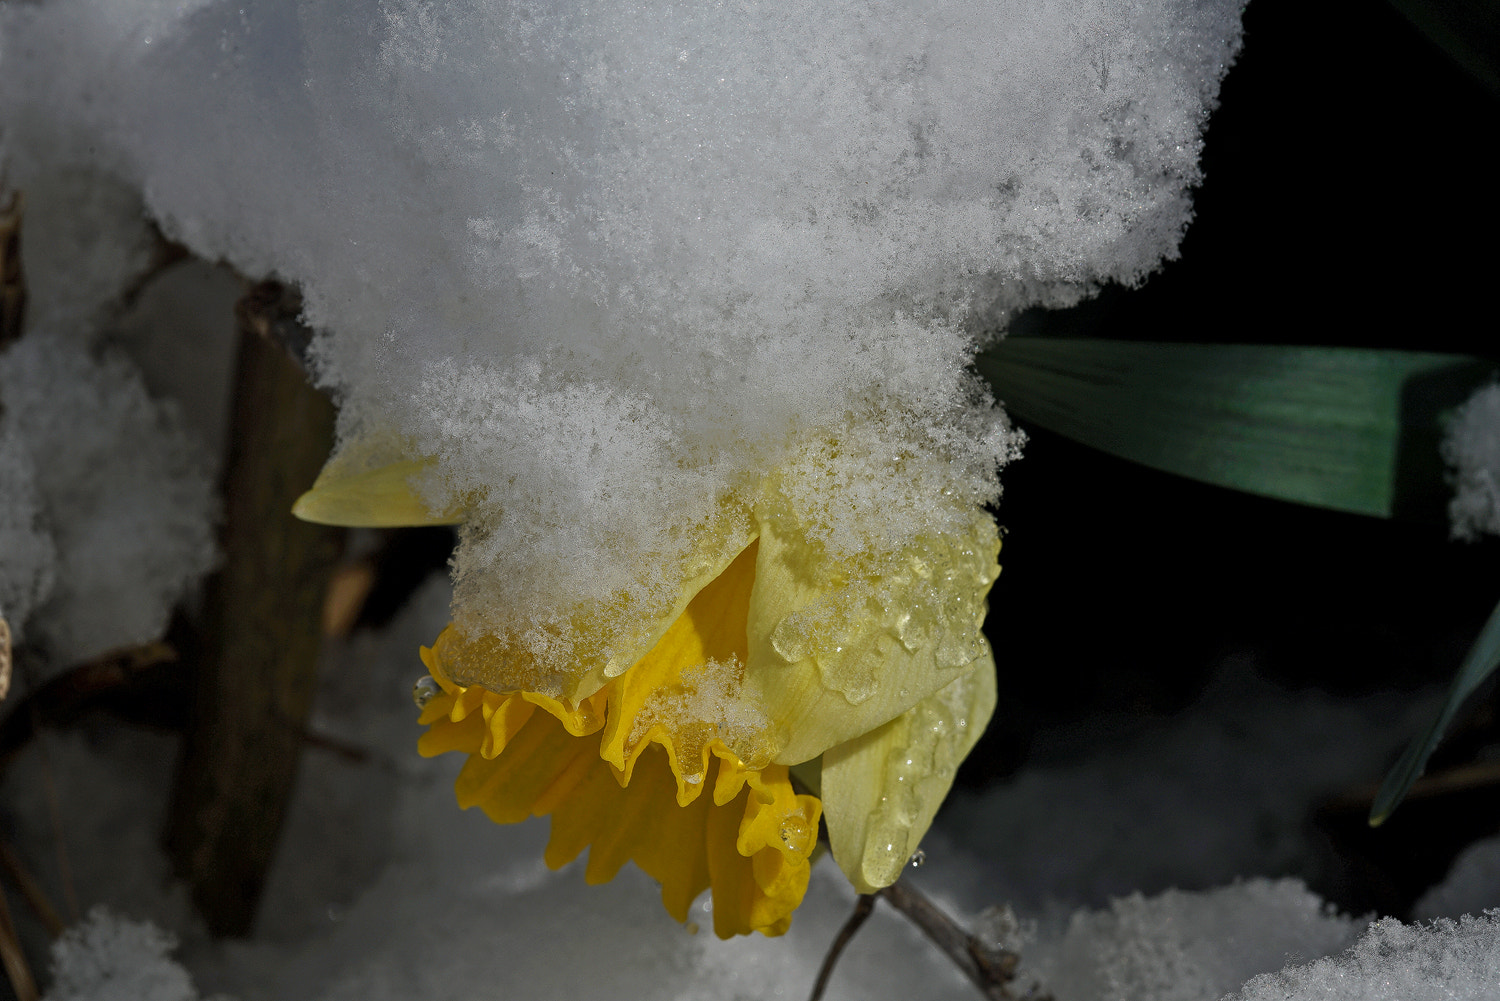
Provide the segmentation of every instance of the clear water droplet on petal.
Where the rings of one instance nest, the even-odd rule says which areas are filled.
[[[441,692],[441,687],[437,681],[429,675],[421,678],[414,684],[412,692],[413,701],[419,709],[424,708],[432,698]]]

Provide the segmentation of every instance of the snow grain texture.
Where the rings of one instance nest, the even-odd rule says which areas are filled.
[[[136,922],[116,916],[101,907],[94,907],[84,921],[67,931],[53,946],[52,984],[43,1001],[199,1001],[200,997],[188,972],[169,955],[177,947],[175,938],[149,922]],[[216,1001],[230,1001],[220,996]]]
[[[456,559],[457,608],[484,631],[523,637],[544,666],[577,656],[568,628],[575,609],[610,605],[648,616],[671,607],[688,563],[729,554],[713,528],[725,511],[786,500],[834,560],[899,550],[927,531],[957,531],[972,509],[999,496],[996,468],[1020,442],[968,365],[981,340],[1020,307],[1071,303],[1109,281],[1136,283],[1177,252],[1198,180],[1202,126],[1241,37],[1237,0],[867,2],[472,2],[258,0],[241,4],[61,1],[0,10],[7,87],[0,104],[18,184],[78,163],[126,179],[170,236],[253,277],[274,273],[303,287],[322,379],[341,394],[343,440],[378,437],[438,462],[422,489],[435,508],[462,501],[472,513]]]
[[[115,647],[158,639],[165,631],[173,606],[210,571],[218,556],[214,531],[218,508],[211,461],[197,441],[183,429],[172,407],[150,398],[134,366],[117,351],[96,355],[72,336],[34,328],[0,356],[0,473],[5,513],[0,516],[0,535],[8,542],[0,566],[0,595],[13,626],[29,642],[41,642],[52,665],[65,666]]]
[[[1454,538],[1473,540],[1484,534],[1500,534],[1500,384],[1493,383],[1476,392],[1459,410],[1446,430],[1442,454],[1451,468],[1455,495],[1449,506],[1449,517]]]
[[[1490,910],[1479,916],[1437,920],[1430,924],[1407,925],[1389,917],[1372,923],[1357,943],[1341,955],[1328,957],[1253,979],[1227,1001],[1445,1001],[1462,998],[1483,1001],[1500,997],[1500,910]]]

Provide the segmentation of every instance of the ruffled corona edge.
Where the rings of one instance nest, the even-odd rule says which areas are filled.
[[[620,766],[606,759],[605,735],[613,691],[624,679],[616,679],[575,707],[530,691],[502,693],[454,684],[442,667],[442,637],[434,647],[422,649],[422,659],[441,689],[425,705],[419,722],[430,727],[418,744],[425,757],[455,751],[470,755],[455,785],[460,807],[478,806],[496,823],[515,823],[534,815],[553,818],[545,863],[559,869],[590,847],[585,877],[590,885],[609,881],[630,860],[661,884],[663,904],[676,921],[686,921],[692,901],[706,888],[712,889],[714,930],[721,939],[757,930],[769,936],[785,933],[806,891],[821,811],[819,799],[794,792],[785,765],[749,768],[719,740],[709,742],[707,769],[685,776],[670,735],[656,733]]]

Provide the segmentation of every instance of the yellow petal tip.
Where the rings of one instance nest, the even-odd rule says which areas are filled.
[[[294,516],[308,522],[349,527],[386,528],[456,524],[462,520],[462,512],[457,510],[433,513],[411,485],[411,479],[430,468],[432,459],[398,461],[354,474],[347,474],[334,462],[325,468],[312,488],[300,496],[291,509]]]

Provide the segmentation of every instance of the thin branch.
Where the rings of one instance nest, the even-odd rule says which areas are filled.
[[[18,1001],[38,1001],[39,993],[36,983],[21,947],[11,916],[3,889],[0,889],[0,964],[4,968]]]
[[[0,701],[4,700],[8,694],[12,678],[12,644],[10,627],[4,618],[0,616]]]
[[[825,990],[835,964],[844,949],[872,912],[875,898],[882,898],[924,932],[990,1001],[1052,1001],[1051,996],[1034,988],[1019,997],[1010,989],[1021,959],[1015,952],[994,946],[964,929],[917,890],[899,881],[873,894],[860,896],[854,911],[829,948],[809,1000],[819,1001]]]
[[[8,843],[0,841],[0,866],[17,886],[35,915],[42,923],[53,938],[60,936],[66,928],[65,923],[46,895],[40,883],[23,864]]]
[[[144,644],[107,651],[59,674],[37,687],[27,687],[26,694],[0,723],[0,770],[26,748],[41,728],[64,725],[79,718],[90,709],[124,693],[138,689],[149,695],[162,681],[162,674],[174,668],[178,660],[178,652],[171,644],[161,641],[152,641]]]
[[[26,287],[20,250],[23,203],[19,192],[6,193],[3,178],[0,178],[0,350],[20,336],[26,305]]]
[[[373,759],[369,749],[359,745],[303,725],[298,731],[302,740],[307,746],[328,752],[353,765],[365,765],[371,763]],[[383,765],[388,763],[384,761],[379,761]]]
[[[862,894],[858,897],[854,910],[830,946],[821,967],[813,988],[809,1001],[820,1001],[823,995],[834,968],[842,952],[873,911],[876,897],[870,894]]]
[[[1009,985],[1014,978],[1020,959],[1016,953],[990,945],[960,926],[916,890],[899,881],[880,891],[879,895],[920,928],[979,989],[984,996],[995,1001],[1016,1001],[1016,995],[1010,991]],[[1032,1001],[1042,1001],[1043,996],[1032,996]]]
[[[21,674],[29,695],[16,709],[12,716],[24,716],[28,722],[41,767],[42,782],[56,858],[57,870],[61,884],[64,902],[72,922],[79,920],[80,910],[67,847],[61,806],[58,794],[55,772],[46,741],[39,736],[42,728],[37,702],[29,696],[36,691],[34,678],[27,669],[29,665],[22,661]]]
[[[145,266],[133,279],[117,299],[120,310],[129,310],[134,306],[149,287],[168,270],[180,262],[189,258],[190,252],[183,245],[167,239],[154,223],[151,227],[153,242],[150,259]]]

